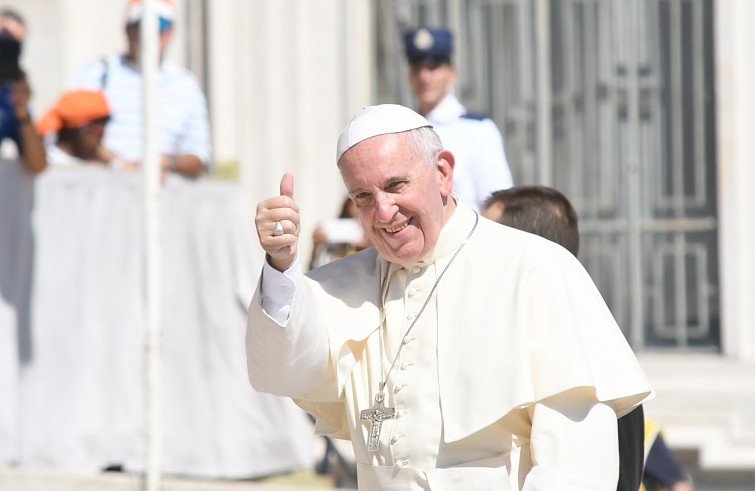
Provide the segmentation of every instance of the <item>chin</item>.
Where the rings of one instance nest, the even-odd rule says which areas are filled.
[[[422,259],[422,252],[414,252],[402,251],[390,250],[385,254],[381,253],[382,257],[390,262],[402,265],[410,265],[416,263]]]

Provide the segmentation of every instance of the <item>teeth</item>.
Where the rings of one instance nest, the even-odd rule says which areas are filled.
[[[387,227],[386,230],[390,233],[394,233],[399,231],[405,228],[408,224],[408,222],[404,222],[404,223],[396,227],[391,227],[393,228]]]

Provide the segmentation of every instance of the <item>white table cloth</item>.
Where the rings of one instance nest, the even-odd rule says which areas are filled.
[[[127,471],[143,471],[145,451],[145,319],[144,256],[140,175],[115,173],[103,168],[51,168],[36,178],[25,175],[16,163],[0,161],[0,463],[78,471],[97,470],[112,464],[122,464]],[[172,177],[164,183],[162,199],[162,305],[164,473],[177,475],[224,478],[255,477],[313,465],[311,429],[303,413],[287,399],[254,392],[247,380],[244,348],[245,312],[260,270],[261,253],[251,234],[251,218],[245,214],[240,192],[234,184]]]

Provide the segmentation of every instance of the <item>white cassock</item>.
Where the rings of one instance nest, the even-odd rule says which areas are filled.
[[[351,440],[357,461],[359,488],[382,490],[464,490],[615,489],[618,472],[616,416],[627,413],[652,394],[648,381],[589,275],[569,252],[550,241],[480,218],[476,230],[446,272],[416,324],[406,336],[406,330],[417,317],[438,276],[474,226],[476,214],[461,202],[442,231],[437,245],[424,261],[407,268],[391,264],[385,300],[386,322],[384,372],[388,372],[402,337],[406,341],[387,380],[385,405],[396,409],[396,418],[383,420],[377,452],[366,449],[372,422],[360,420],[360,412],[372,406],[381,379],[378,300],[380,283],[388,263],[372,248],[323,266],[303,276],[295,267],[282,275],[266,265],[261,283],[250,306],[246,341],[250,381],[257,390],[293,397],[300,406],[317,417],[317,433]]]

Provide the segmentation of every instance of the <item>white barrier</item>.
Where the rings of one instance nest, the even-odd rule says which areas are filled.
[[[139,176],[90,167],[79,169],[50,168],[34,180],[23,173],[15,162],[0,162],[0,409],[0,464],[74,471],[94,471],[118,463],[128,471],[143,472],[145,459],[145,301]],[[245,310],[256,283],[261,257],[238,189],[234,184],[172,177],[164,184],[160,210],[162,226],[162,313],[164,446],[161,465],[165,474],[232,479],[261,476],[313,465],[311,429],[302,412],[286,399],[254,392],[247,382],[244,346]]]

